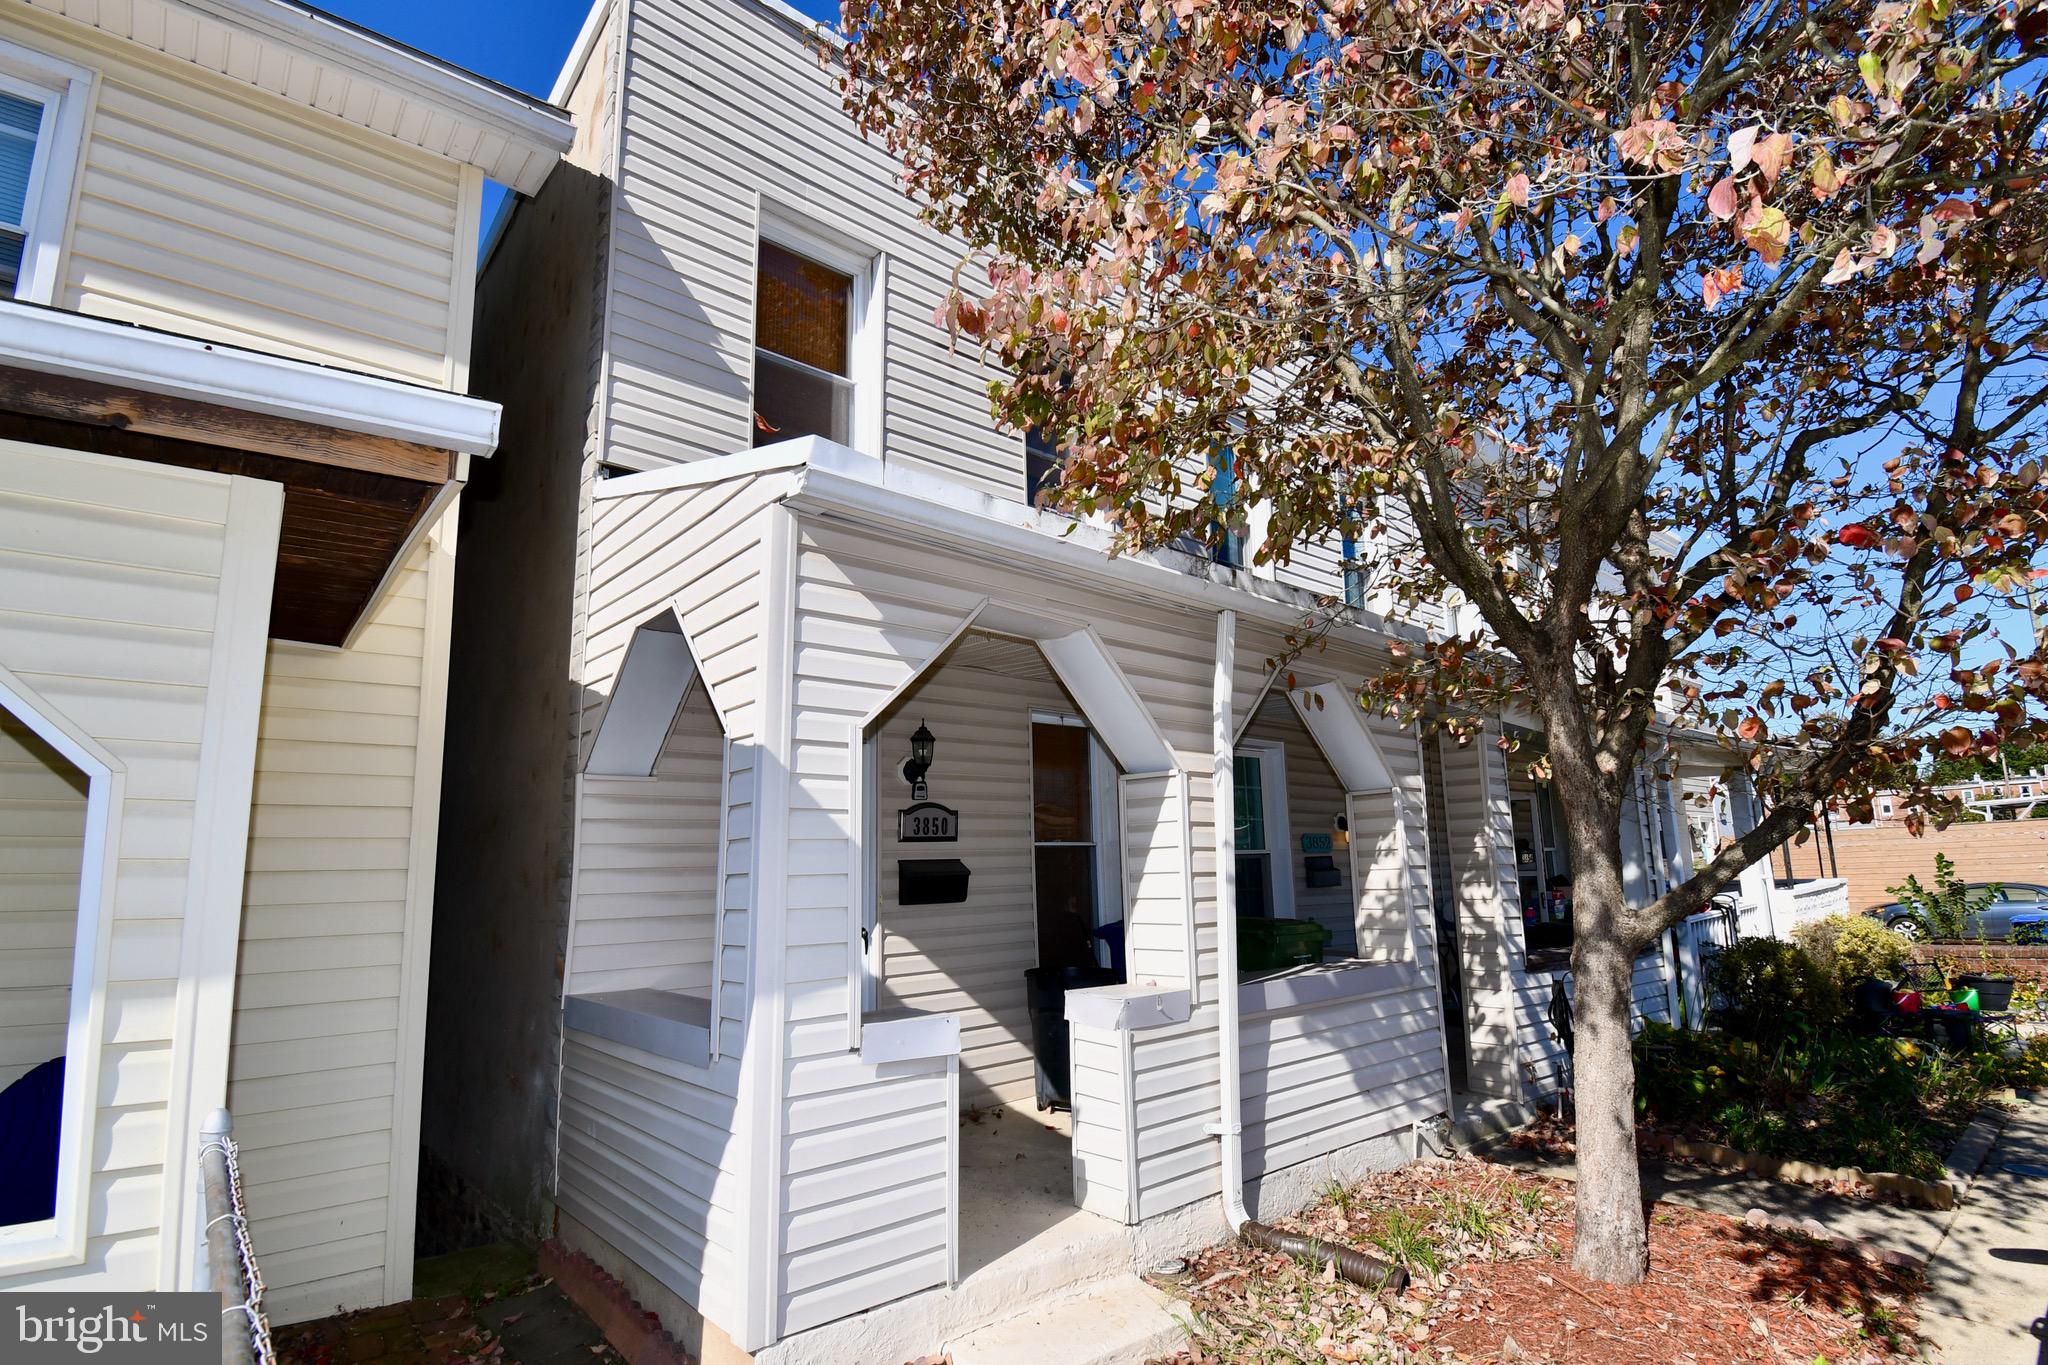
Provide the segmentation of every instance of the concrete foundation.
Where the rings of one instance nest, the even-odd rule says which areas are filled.
[[[961,1281],[951,1289],[934,1289],[785,1339],[755,1357],[763,1365],[841,1365],[854,1361],[898,1361],[970,1347],[983,1354],[1000,1332],[990,1330],[1014,1318],[1085,1315],[1090,1298],[1117,1299],[1106,1287],[1149,1294],[1136,1275],[1161,1260],[1184,1256],[1229,1236],[1219,1199],[1207,1199],[1130,1227],[1074,1208],[1064,1118],[1013,1110],[961,1128]],[[1417,1132],[1405,1129],[1348,1146],[1325,1156],[1270,1173],[1247,1189],[1248,1208],[1262,1220],[1286,1216],[1317,1202],[1333,1182],[1347,1183],[1415,1159]],[[1118,1319],[1118,1335],[1145,1341],[1145,1328]]]

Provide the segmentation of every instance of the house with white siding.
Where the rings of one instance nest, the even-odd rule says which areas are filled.
[[[1444,1121],[1518,1112],[1557,1084],[1546,1010],[1561,971],[1559,917],[1535,904],[1558,873],[1546,799],[1501,745],[1512,717],[1464,747],[1362,712],[1352,695],[1396,640],[1425,640],[1443,611],[1400,613],[1349,582],[1340,546],[1255,569],[1240,544],[1110,557],[1097,530],[1033,506],[1052,453],[990,419],[983,365],[931,322],[960,252],[919,222],[885,153],[852,133],[814,26],[774,0],[598,0],[554,93],[578,129],[566,163],[493,242],[479,287],[477,390],[506,404],[505,450],[464,497],[450,768],[438,897],[425,1149],[447,1182],[493,1220],[588,1256],[703,1360],[897,1361],[943,1349],[967,1365],[1026,1307],[1065,1360],[1141,1358],[1166,1318],[1136,1270],[1308,1202],[1332,1179],[1406,1160],[1440,1140]],[[1635,843],[1641,877],[1676,875],[1684,857],[1678,786],[1646,775]],[[1351,602],[1319,651],[1279,666],[1287,636],[1328,604]],[[1673,1012],[1663,954],[1646,957],[1639,991],[1647,1014]],[[1129,1335],[1080,1342],[1070,1332],[1120,1304]]]
[[[561,111],[287,0],[0,0],[0,1134],[0,1290],[162,1291],[205,1287],[197,1157],[203,1120],[230,1108],[273,1318],[287,1320],[409,1297],[426,995],[459,491],[499,438],[499,406],[467,395],[478,221],[486,178],[534,192],[570,141]]]

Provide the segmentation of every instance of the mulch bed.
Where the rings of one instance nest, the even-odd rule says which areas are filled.
[[[1571,1270],[1572,1186],[1462,1157],[1421,1162],[1375,1177],[1281,1225],[1387,1256],[1390,1245],[1409,1249],[1413,1283],[1399,1298],[1348,1284],[1315,1266],[1233,1242],[1195,1256],[1186,1275],[1161,1285],[1188,1300],[1196,1330],[1191,1349],[1172,1359],[1174,1365],[1283,1361],[1548,1361],[1611,1365],[1676,1362],[1710,1365],[1738,1362],[1888,1361],[1915,1353],[1910,1312],[1918,1278],[1862,1259],[1847,1249],[1688,1209],[1658,1206],[1651,1219],[1651,1272],[1645,1284],[1623,1288],[1586,1280]]]

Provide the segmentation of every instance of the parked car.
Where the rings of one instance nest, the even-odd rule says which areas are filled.
[[[2003,884],[1968,929],[1966,937],[2000,940],[2009,939],[2016,924],[2048,923],[2048,885],[2015,882]],[[1915,911],[1903,903],[1895,902],[1864,912],[1881,920],[1885,928],[1906,938],[1917,940],[1924,937],[1924,929]],[[1970,883],[1968,889],[1974,893],[1983,892],[1991,883]]]

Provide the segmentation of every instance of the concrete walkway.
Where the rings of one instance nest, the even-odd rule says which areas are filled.
[[[2048,1312],[2048,1100],[2021,1104],[2000,1136],[1931,1261],[1920,1306],[1921,1332],[1949,1365],[2032,1365],[2048,1356],[2027,1330],[2031,1320]]]

